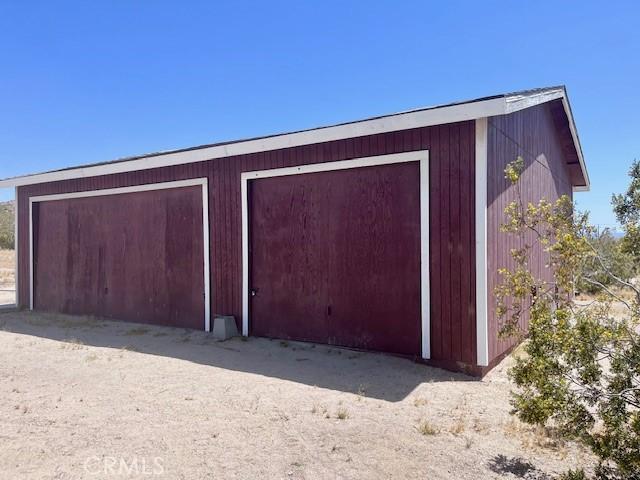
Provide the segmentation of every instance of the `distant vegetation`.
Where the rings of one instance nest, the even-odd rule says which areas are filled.
[[[14,226],[14,204],[13,200],[8,202],[0,202],[0,249],[14,249],[15,238],[14,237],[15,233]]]

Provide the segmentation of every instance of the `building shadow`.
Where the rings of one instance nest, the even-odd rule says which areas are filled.
[[[431,367],[407,359],[384,354],[358,351],[325,345],[299,342],[291,342],[252,337],[245,339],[238,337],[222,342],[215,340],[210,333],[186,329],[113,321],[103,319],[24,311],[0,312],[0,330],[14,333],[39,337],[61,342],[79,343],[91,346],[131,350],[146,354],[170,357],[209,366],[286,380],[341,392],[363,393],[368,397],[394,402],[404,400],[419,384],[437,382],[458,382],[479,381],[476,378]]]

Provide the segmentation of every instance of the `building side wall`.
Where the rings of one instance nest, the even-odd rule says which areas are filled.
[[[433,359],[476,364],[475,332],[475,230],[474,225],[475,125],[470,121],[361,137],[167,167],[117,174],[25,186],[18,189],[19,213],[19,251],[20,307],[29,306],[29,197],[33,196],[111,188],[202,177],[208,178],[209,188],[211,291],[212,314],[234,315],[240,328],[242,318],[241,211],[240,172],[285,167],[426,149],[430,150],[430,195],[431,355]]]
[[[511,235],[500,232],[500,227],[507,220],[504,211],[508,204],[516,199],[516,188],[505,179],[504,171],[507,164],[520,156],[525,160],[525,168],[519,184],[523,201],[536,203],[542,198],[553,201],[564,195],[572,196],[572,188],[569,173],[563,153],[562,144],[553,120],[553,115],[549,106],[545,104],[507,115],[492,117],[488,119],[487,176],[488,181],[487,202],[487,231],[489,358],[490,363],[515,345],[515,339],[499,339],[500,320],[496,314],[496,299],[494,291],[500,280],[498,269],[515,267],[510,254],[511,250],[520,247],[518,240]],[[547,267],[548,257],[539,246],[532,251],[532,271],[541,278],[552,280],[552,273]],[[529,318],[524,318],[521,327],[526,330]],[[534,241],[531,236],[526,242]]]

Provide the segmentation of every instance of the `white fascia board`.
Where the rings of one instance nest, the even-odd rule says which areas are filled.
[[[168,153],[132,160],[31,175],[0,180],[0,187],[18,186],[97,176],[156,168],[197,162],[232,156],[282,149],[305,145],[423,127],[472,120],[481,117],[500,115],[505,113],[505,97],[405,113],[347,124],[240,142],[185,151]]]
[[[586,186],[574,186],[574,191],[589,191],[590,187],[590,182],[577,132],[577,130],[570,106],[568,102],[565,90],[561,88],[550,90],[530,95],[514,95],[506,98],[506,113],[512,113],[537,105],[559,99],[561,98],[565,114],[567,117],[572,138],[583,176],[586,182]]]
[[[562,88],[550,90],[528,95],[514,95],[510,96],[505,99],[506,107],[505,113],[512,113],[560,98],[564,98],[565,94]]]
[[[562,97],[566,113],[570,121],[571,130],[583,173],[588,182],[588,178],[574,123],[564,90],[560,88],[527,95],[515,95],[408,112],[345,124],[274,136],[269,137],[183,151],[160,153],[142,158],[44,173],[11,178],[0,180],[0,188],[20,186],[144,170],[211,160],[226,157],[281,149],[377,134],[478,119],[511,113]]]
[[[590,181],[584,160],[581,145],[577,134],[577,130],[573,116],[569,105],[566,96],[562,96],[562,100],[564,109],[567,116],[572,137],[579,161],[582,173],[584,177],[586,185],[584,186],[577,186],[573,188],[577,191],[590,191]]]

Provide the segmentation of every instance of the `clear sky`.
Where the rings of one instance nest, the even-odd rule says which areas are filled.
[[[148,152],[330,124],[418,107],[541,86],[567,85],[592,183],[592,191],[575,196],[581,208],[591,210],[593,223],[611,225],[610,193],[624,190],[627,183],[626,171],[634,158],[640,158],[640,2],[388,1],[304,1],[251,3],[134,1],[26,2],[4,0],[0,4],[0,178]]]

